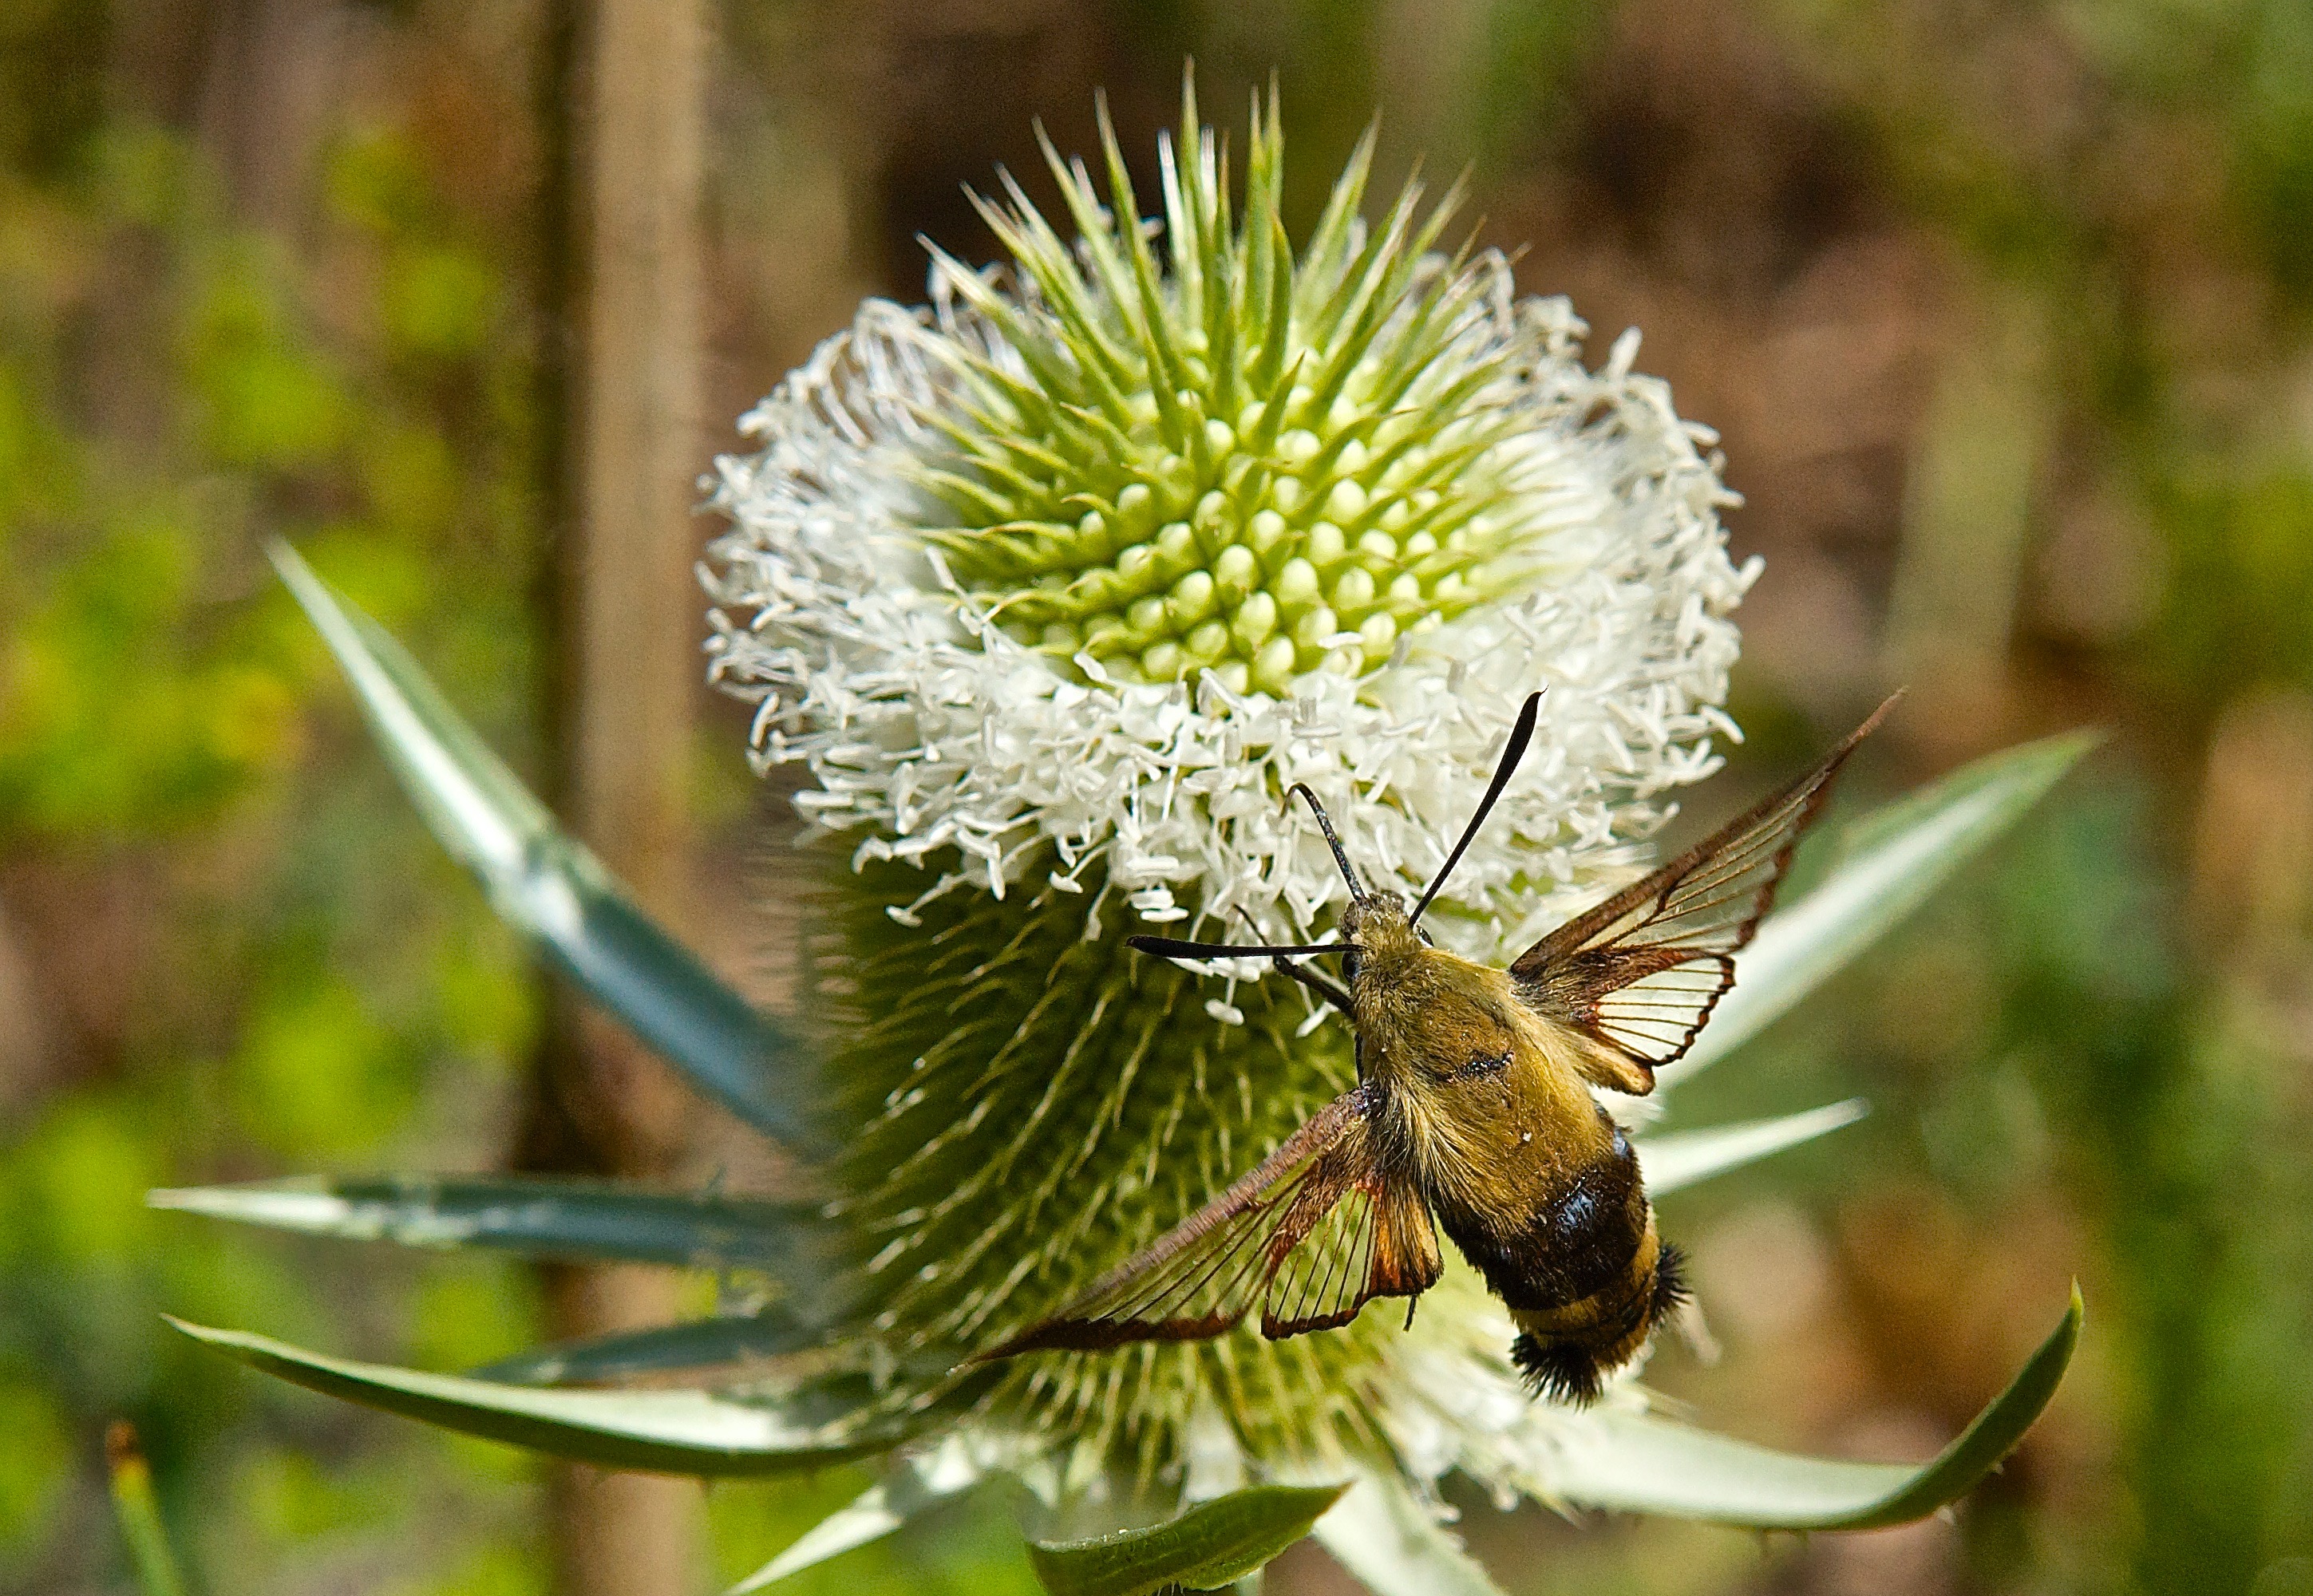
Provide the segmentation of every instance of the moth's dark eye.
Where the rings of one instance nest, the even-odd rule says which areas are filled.
[[[1362,957],[1357,951],[1351,950],[1342,955],[1342,974],[1345,980],[1353,984],[1357,980]]]
[[[1414,927],[1416,934],[1422,945],[1426,947],[1434,947],[1434,942],[1426,928],[1418,925]]]

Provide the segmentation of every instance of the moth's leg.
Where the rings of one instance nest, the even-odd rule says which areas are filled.
[[[1294,963],[1282,955],[1271,960],[1274,969],[1300,983],[1324,998],[1345,1018],[1353,1018],[1350,996],[1346,990],[1318,973]],[[1260,929],[1240,906],[1236,912],[1257,942],[1261,939]]]
[[[1279,956],[1271,960],[1274,968],[1322,996],[1346,1018],[1353,1017],[1350,996],[1347,991],[1324,976]]]

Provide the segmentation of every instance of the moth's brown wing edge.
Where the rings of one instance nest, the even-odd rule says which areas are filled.
[[[1367,1090],[1362,1084],[1325,1105],[1259,1165],[1165,1235],[1094,1283],[1053,1314],[992,1349],[968,1358],[971,1366],[1040,1350],[1102,1350],[1135,1342],[1204,1340],[1226,1332],[1250,1313],[1284,1258],[1303,1238],[1296,1235],[1279,1247],[1276,1226],[1295,1214],[1295,1197],[1350,1135],[1363,1130]],[[1177,1296],[1184,1307],[1218,1278],[1225,1297],[1206,1312],[1164,1312],[1165,1304]],[[1354,1181],[1346,1179],[1306,1219],[1304,1236]],[[1160,1285],[1154,1298],[1140,1299],[1153,1279]]]
[[[1577,953],[1539,980],[1517,983],[1519,995],[1549,1018],[1577,1031],[1591,1054],[1577,1060],[1580,1072],[1595,1084],[1637,1097],[1650,1094],[1658,1069],[1685,1055],[1702,1031],[1735,980],[1732,954],[1714,951],[1687,952],[1676,959],[1646,958],[1656,950],[1636,950],[1618,957],[1612,948]],[[1680,978],[1690,978],[1698,984],[1679,986]],[[1660,991],[1649,991],[1649,982],[1662,983]]]
[[[1609,1055],[1583,1072],[1601,1085],[1641,1095],[1652,1089],[1654,1072],[1688,1052],[1734,979],[1733,955],[1750,942],[1772,904],[1799,837],[1819,814],[1844,761],[1891,711],[1901,692],[1891,696],[1808,773],[1764,799],[1659,869],[1552,931],[1515,960],[1508,969],[1521,997],[1549,1020],[1571,1027]],[[1708,968],[1715,976],[1690,987],[1668,979],[1684,970],[1698,977]]]
[[[1359,1197],[1363,1199],[1370,1217],[1349,1249],[1352,1267],[1303,1297],[1294,1313],[1280,1315],[1276,1302],[1282,1281],[1273,1275],[1265,1295],[1261,1329],[1264,1337],[1274,1340],[1341,1327],[1353,1321],[1368,1302],[1380,1297],[1417,1297],[1436,1283],[1443,1270],[1434,1223],[1425,1200],[1409,1179],[1389,1177],[1374,1168],[1354,1184],[1351,1192],[1325,1216],[1328,1223],[1357,1223],[1352,1215]]]
[[[1036,1351],[1060,1350],[1100,1351],[1144,1341],[1181,1342],[1208,1339],[1226,1332],[1244,1317],[1242,1312],[1229,1316],[1210,1316],[1198,1320],[1168,1320],[1145,1326],[1110,1320],[1050,1319],[997,1348],[975,1355],[966,1361],[966,1366],[976,1366]]]

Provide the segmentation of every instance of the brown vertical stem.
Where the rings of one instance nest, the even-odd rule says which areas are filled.
[[[699,605],[691,580],[700,362],[699,209],[706,26],[700,0],[550,0],[542,84],[550,174],[543,216],[549,315],[544,452],[550,524],[545,605],[557,637],[546,710],[562,813],[656,917],[682,929],[687,853],[683,779],[696,674]],[[663,1179],[673,1172],[685,1140],[688,1099],[665,1065],[567,992],[555,1004],[519,1159],[528,1169]],[[550,1489],[557,1589],[564,1596],[686,1596],[701,1583],[699,1487],[688,1482],[558,1465]],[[676,1282],[663,1270],[554,1267],[546,1277],[553,1334],[574,1338],[663,1323],[676,1316]]]

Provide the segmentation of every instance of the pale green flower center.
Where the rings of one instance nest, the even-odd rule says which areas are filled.
[[[1230,687],[1287,693],[1294,678],[1334,662],[1359,672],[1380,664],[1403,635],[1434,626],[1503,591],[1518,574],[1500,446],[1517,426],[1501,368],[1467,358],[1466,344],[1483,336],[1487,273],[1430,254],[1451,200],[1416,223],[1419,188],[1411,188],[1369,238],[1356,220],[1368,156],[1360,150],[1302,260],[1293,260],[1276,215],[1279,138],[1273,123],[1253,133],[1244,225],[1230,224],[1226,168],[1209,133],[1191,159],[1165,167],[1166,271],[1138,229],[1118,230],[1095,200],[1087,174],[1052,159],[1083,240],[1071,250],[1014,188],[1011,208],[983,207],[1026,279],[1017,297],[947,261],[952,291],[1003,340],[993,355],[966,361],[964,420],[945,424],[956,454],[924,479],[955,522],[926,530],[954,575],[1009,635],[1067,667],[1082,654],[1125,680],[1172,681],[1212,670]],[[1111,175],[1117,213],[1132,214],[1132,193],[1112,143]]]

